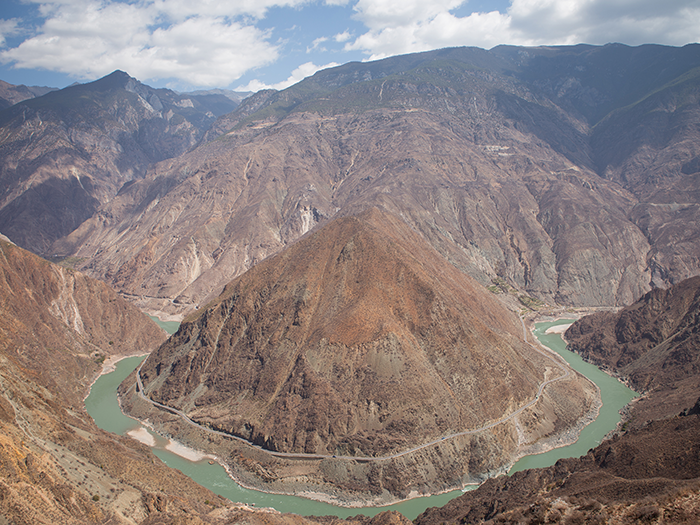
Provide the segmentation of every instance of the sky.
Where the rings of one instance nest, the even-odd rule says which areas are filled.
[[[13,84],[65,87],[75,82],[90,82],[119,69],[148,85],[182,91],[217,88],[252,91],[268,88],[283,89],[322,69],[349,62],[374,60],[396,55],[456,46],[474,46],[486,49],[502,44],[529,46],[622,43],[634,46],[649,43],[679,46],[700,41],[700,0],[0,0],[0,79]]]

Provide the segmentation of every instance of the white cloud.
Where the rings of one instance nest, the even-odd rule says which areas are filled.
[[[655,0],[513,0],[507,12],[474,13],[459,18],[449,12],[465,2],[458,0],[437,0],[431,3],[420,0],[358,0],[354,7],[355,15],[369,30],[346,45],[346,50],[363,51],[373,60],[397,54],[423,51],[443,47],[470,45],[487,48],[500,44],[526,45],[571,44],[581,43],[598,44],[621,42],[629,44],[656,43],[671,45],[682,45],[700,40],[700,4],[695,0],[669,0],[662,2]]]
[[[350,32],[346,30],[344,32],[334,35],[333,39],[337,42],[339,43],[346,42],[351,39],[352,36]]]
[[[266,84],[256,79],[243,86],[237,87],[235,91],[258,91],[264,89],[271,89],[282,90],[312,75],[320,70],[338,66],[338,63],[332,62],[322,66],[315,65],[311,62],[307,62],[296,68],[286,80],[275,84]]]
[[[6,20],[0,20],[0,46],[4,46],[6,42],[7,37],[13,36],[18,33],[18,21],[15,19],[10,19]]]
[[[153,0],[153,4],[156,9],[175,20],[181,20],[195,16],[228,17],[234,17],[245,15],[261,18],[265,16],[267,10],[273,7],[297,7],[309,2],[309,0],[237,0],[233,1],[211,0]]]
[[[694,0],[668,0],[661,2],[653,0],[514,0],[508,13],[511,18],[511,29],[514,35],[544,43],[573,44],[578,43],[601,44],[612,42],[621,42],[631,45],[654,43],[673,45],[682,45],[700,40],[700,4]]]
[[[308,3],[313,0],[238,0],[232,1],[206,0],[143,0],[134,2],[130,0],[24,0],[28,3],[38,4],[40,9],[45,16],[67,9],[79,9],[91,6],[106,7],[129,4],[140,9],[147,9],[172,21],[181,21],[191,17],[226,17],[231,18],[245,15],[260,18],[272,7],[297,7]]]
[[[314,39],[311,46],[307,47],[306,52],[308,53],[312,51],[317,50],[325,51],[325,48],[320,46],[329,40],[328,37],[320,37],[315,39]]]
[[[619,42],[634,45],[650,42],[676,46],[700,40],[700,2],[696,0],[512,0],[499,0],[508,10],[456,15],[470,7],[467,0],[190,0],[11,0],[36,5],[42,18],[37,21],[0,19],[0,62],[16,68],[41,68],[88,80],[120,68],[144,81],[171,79],[181,86],[229,86],[246,73],[277,61],[276,68],[285,67],[279,56],[293,57],[296,52],[333,53],[334,60],[344,60],[336,44],[344,45],[345,52],[359,52],[371,59],[444,47],[466,45],[490,48],[499,44],[540,45]],[[321,67],[309,62],[296,69],[288,79],[270,86],[254,80],[248,86],[284,88]],[[30,32],[24,42],[13,48],[7,48],[8,37],[18,35],[20,29]],[[304,44],[290,40],[303,34]],[[352,12],[353,21],[339,18]],[[294,8],[286,12],[274,8]]]
[[[466,0],[434,0],[427,2],[423,0],[358,0],[354,7],[356,18],[363,22],[371,31],[380,31],[388,28],[405,27],[426,22],[439,14],[460,6]]]
[[[272,5],[297,5],[304,0],[247,0],[243,2],[217,2],[206,0],[196,3],[180,0],[155,0],[132,3],[92,0],[48,0],[39,6],[45,20],[35,36],[30,37],[17,47],[0,52],[0,62],[13,63],[16,68],[42,68],[90,79],[107,74],[116,69],[122,69],[142,80],[173,78],[192,86],[227,86],[251,69],[269,64],[278,58],[278,46],[270,43],[268,33],[231,16],[242,13],[257,17]],[[192,14],[194,5],[202,14]]]

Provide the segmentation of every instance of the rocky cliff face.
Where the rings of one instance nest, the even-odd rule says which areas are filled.
[[[487,285],[502,279],[524,294],[567,305],[620,305],[632,302],[654,284],[671,283],[696,271],[696,234],[685,226],[698,206],[693,184],[697,143],[693,135],[698,84],[690,72],[700,64],[698,45],[679,49],[647,45],[641,48],[576,46],[572,48],[497,48],[491,51],[463,48],[397,57],[367,64],[351,64],[324,71],[284,91],[259,93],[242,105],[240,110],[221,118],[207,136],[209,142],[174,161],[158,164],[146,178],[123,190],[117,198],[52,249],[58,253],[77,255],[85,260],[81,268],[112,283],[151,308],[181,315],[214,299],[229,280],[333,216],[377,204],[402,217],[455,266]],[[678,163],[662,161],[676,154]],[[614,67],[620,75],[606,75]]]
[[[700,477],[699,451],[700,415],[682,415],[666,421],[656,421],[642,429],[629,432],[618,438],[604,442],[584,456],[559,460],[552,468],[527,470],[487,481],[476,490],[453,500],[442,508],[429,508],[414,521],[419,525],[474,523],[617,523],[623,524],[654,523],[693,523],[700,511],[697,488]]]
[[[41,378],[39,383],[80,408],[84,395],[104,360],[116,356],[131,355],[148,352],[165,339],[165,334],[148,318],[121,298],[105,284],[68,269],[50,263],[10,243],[0,240],[0,294],[1,299],[0,332],[0,348],[8,360]]]
[[[618,313],[597,313],[577,321],[565,334],[572,348],[586,359],[615,373],[629,381],[632,388],[646,395],[635,404],[632,413],[634,417],[628,424],[639,426],[652,419],[674,414],[688,407],[700,387],[700,290],[700,276],[680,282],[668,289],[655,289]]]
[[[0,245],[0,462],[0,515],[10,523],[133,523],[143,520],[157,505],[164,511],[169,503],[171,512],[181,507],[196,509],[194,499],[200,496],[220,503],[217,498],[182,476],[172,473],[145,448],[129,439],[113,436],[99,430],[85,411],[82,401],[104,358],[147,351],[166,337],[155,324],[102,283],[49,263],[3,240]],[[186,501],[180,487],[187,487],[194,497]]]
[[[177,334],[150,356],[140,371],[145,394],[154,401],[180,410],[204,427],[241,437],[269,451],[318,455],[316,472],[306,476],[362,497],[405,497],[413,490],[430,492],[460,485],[462,479],[476,479],[511,462],[522,446],[512,414],[537,397],[539,385],[553,376],[551,359],[524,343],[522,323],[485,289],[444,260],[421,236],[392,214],[373,208],[358,215],[337,218],[274,257],[265,260],[228,285],[216,301],[184,322]],[[590,411],[594,395],[574,376],[549,389],[535,410],[523,413],[520,422],[533,440],[555,436]],[[504,419],[502,424],[482,432],[439,440]],[[273,455],[272,478],[284,477],[278,473],[285,458]],[[400,463],[407,475],[397,480],[395,463]],[[342,471],[356,471],[350,481]],[[318,465],[324,456],[330,464]],[[148,420],[158,420],[157,410]],[[141,407],[134,414],[145,417]],[[429,448],[412,450],[432,442]],[[339,470],[336,463],[348,463]]]
[[[20,102],[0,113],[0,183],[4,190],[0,198],[0,230],[20,245],[37,253],[45,254],[54,240],[69,233],[93,214],[100,205],[109,201],[126,182],[142,178],[149,164],[184,153],[195,145],[217,116],[232,110],[237,104],[224,96],[184,96],[165,89],[156,90],[142,84],[121,71],[92,83],[73,86]]]

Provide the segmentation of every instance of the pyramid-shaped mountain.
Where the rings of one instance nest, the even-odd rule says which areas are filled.
[[[229,284],[217,301],[184,323],[179,332],[150,356],[141,371],[145,392],[153,400],[178,409],[200,424],[239,436],[272,451],[366,457],[397,453],[457,432],[478,428],[509,415],[535,397],[549,361],[522,341],[523,329],[518,318],[489,293],[442,258],[422,237],[393,215],[372,208],[358,215],[338,218],[281,253],[266,260]]]

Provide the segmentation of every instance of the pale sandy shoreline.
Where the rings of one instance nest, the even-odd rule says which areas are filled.
[[[105,360],[102,364],[102,368],[99,374],[96,376],[94,378],[87,389],[83,401],[85,401],[90,394],[92,388],[95,383],[101,376],[115,371],[117,363],[124,359],[141,356],[146,356],[150,354],[148,351],[143,353],[125,355],[111,356],[105,359]]]
[[[202,452],[186,446],[172,439],[168,439],[168,444],[163,448],[179,456],[192,462],[198,462],[206,459],[213,460],[217,459],[214,455]],[[156,438],[143,426],[137,429],[129,430],[127,433],[128,436],[150,447],[157,447]]]
[[[130,355],[112,356],[106,359],[103,363],[102,369],[98,377],[98,378],[103,375],[109,373],[113,372],[116,368],[117,363],[124,359],[134,357],[150,355],[147,351],[146,353],[134,354]]]
[[[564,333],[573,323],[568,323],[570,324],[565,324],[554,326],[549,328],[544,332],[547,334],[558,334],[563,335]]]
[[[191,448],[171,439],[170,438],[165,448],[167,450],[192,462],[197,462],[205,459],[214,460],[218,459],[214,455],[205,453]]]
[[[140,428],[128,431],[127,435],[132,438],[150,447],[155,446],[156,442],[154,437],[144,428],[140,426]]]

